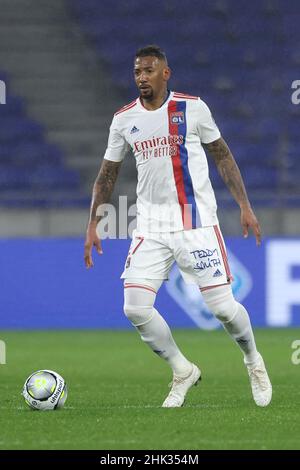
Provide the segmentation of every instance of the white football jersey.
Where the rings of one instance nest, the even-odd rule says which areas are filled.
[[[120,109],[114,116],[110,129],[107,149],[103,158],[117,162],[122,161],[127,151],[131,149],[135,158],[138,173],[137,196],[137,230],[147,232],[169,232],[216,225],[218,222],[216,212],[216,201],[209,177],[207,160],[202,144],[212,142],[220,138],[220,133],[208,107],[200,98],[176,92],[169,92],[169,96],[160,108],[150,111],[144,108],[139,98]]]

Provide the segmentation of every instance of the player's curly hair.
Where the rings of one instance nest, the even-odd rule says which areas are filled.
[[[135,58],[140,57],[142,57],[153,56],[165,61],[167,64],[167,58],[165,52],[158,46],[154,44],[150,45],[148,45],[137,50],[136,55],[135,53]]]

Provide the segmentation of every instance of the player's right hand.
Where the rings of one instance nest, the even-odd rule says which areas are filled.
[[[90,223],[87,229],[85,242],[84,247],[84,259],[85,265],[87,269],[91,268],[94,264],[93,265],[92,252],[93,246],[95,246],[98,253],[98,254],[102,254],[103,253],[101,245],[101,241],[98,236],[96,230],[96,224],[92,223]]]

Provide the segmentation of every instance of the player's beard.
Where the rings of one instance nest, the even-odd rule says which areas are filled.
[[[153,89],[150,87],[144,90],[140,90],[140,96],[143,100],[150,101],[153,99]]]

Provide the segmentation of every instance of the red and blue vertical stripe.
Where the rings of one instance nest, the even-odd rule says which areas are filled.
[[[183,226],[185,230],[201,227],[201,220],[196,203],[192,181],[188,166],[188,152],[185,145],[187,128],[186,127],[186,101],[170,101],[168,105],[168,111],[169,131],[170,135],[183,135],[183,143],[176,146],[176,153],[171,158],[173,167],[173,171],[177,193],[182,215]],[[172,115],[178,112],[183,112],[183,122],[176,123],[172,122]]]

